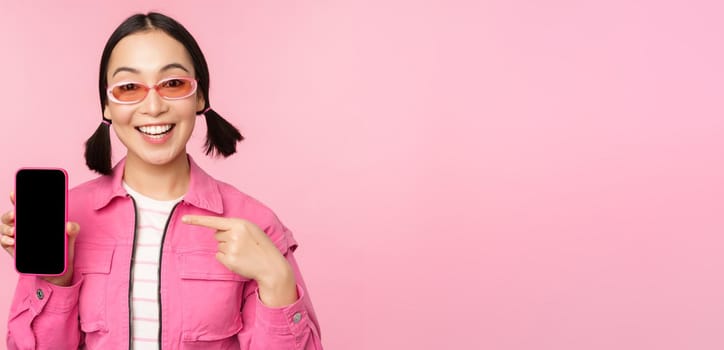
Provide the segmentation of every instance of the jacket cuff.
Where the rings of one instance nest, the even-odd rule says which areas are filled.
[[[279,334],[289,334],[298,335],[308,328],[308,311],[306,307],[306,296],[302,287],[298,284],[296,285],[298,296],[298,300],[291,305],[280,307],[270,307],[265,305],[261,300],[258,293],[258,288],[256,295],[256,319],[257,325],[270,331]]]
[[[82,278],[77,281],[73,284],[69,286],[58,286],[44,280],[39,277],[36,277],[30,291],[31,295],[27,296],[30,301],[30,310],[37,316],[44,308],[51,312],[62,313],[71,311],[78,303],[80,287],[82,283]]]

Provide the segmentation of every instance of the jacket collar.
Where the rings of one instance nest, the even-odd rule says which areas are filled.
[[[190,177],[189,188],[182,200],[194,206],[219,214],[223,214],[223,202],[219,187],[217,182],[194,162],[191,156],[187,155],[190,167]],[[122,185],[123,176],[126,158],[125,157],[113,167],[112,174],[99,178],[98,187],[95,192],[93,207],[96,211],[108,205],[114,198],[127,196],[127,192]]]

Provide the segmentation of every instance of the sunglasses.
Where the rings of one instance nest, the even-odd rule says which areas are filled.
[[[151,89],[155,89],[161,97],[167,100],[177,100],[186,98],[194,94],[197,89],[197,82],[194,78],[179,76],[172,76],[164,79],[152,86],[145,85],[144,83],[132,81],[123,81],[110,86],[107,90],[108,98],[112,101],[119,104],[134,104],[143,101],[146,97]]]

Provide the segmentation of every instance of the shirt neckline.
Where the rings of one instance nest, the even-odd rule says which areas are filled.
[[[146,196],[135,190],[129,185],[128,185],[126,181],[122,181],[122,185],[125,190],[133,197],[145,202],[151,203],[162,206],[172,205],[180,201],[184,198],[185,194],[175,199],[167,200],[162,200],[154,199],[150,197]]]

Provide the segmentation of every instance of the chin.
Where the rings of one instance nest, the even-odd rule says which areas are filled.
[[[183,150],[179,151],[173,150],[175,151],[159,152],[147,152],[139,154],[139,158],[148,164],[160,166],[169,164],[173,162],[186,154]]]

